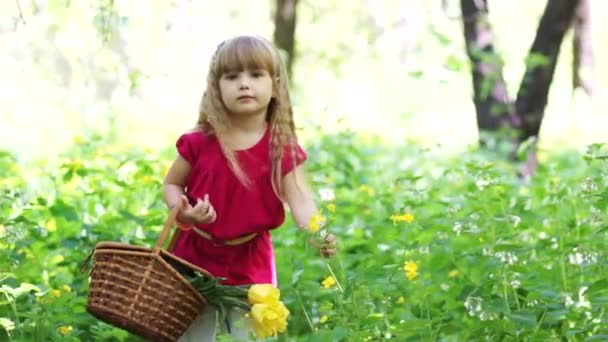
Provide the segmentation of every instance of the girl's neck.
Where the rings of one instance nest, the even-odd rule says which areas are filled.
[[[267,124],[264,116],[259,117],[254,116],[247,118],[238,118],[238,120],[232,120],[229,128],[224,138],[228,148],[234,151],[241,150],[245,150],[253,146],[265,135],[267,128]]]
[[[263,114],[248,116],[229,116],[230,122],[230,133],[239,134],[254,134],[266,130],[267,124],[266,119],[266,115],[264,112]]]

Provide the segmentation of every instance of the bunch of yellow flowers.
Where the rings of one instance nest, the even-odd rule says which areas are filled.
[[[280,300],[280,290],[269,284],[257,284],[250,287],[248,293],[248,301],[251,305],[251,310],[250,315],[255,333],[258,338],[264,338],[277,335],[277,334],[285,331],[287,326],[287,319],[290,313],[283,303]]]
[[[216,277],[212,277],[196,272],[193,277],[187,275],[187,280],[204,296],[208,304],[215,306],[218,310],[220,322],[226,320],[226,312],[229,307],[238,307],[249,312],[247,315],[251,320],[254,331],[258,338],[265,338],[276,335],[285,331],[287,326],[287,319],[290,313],[283,303],[280,300],[280,290],[271,284],[260,284],[236,286],[220,284],[224,278]]]

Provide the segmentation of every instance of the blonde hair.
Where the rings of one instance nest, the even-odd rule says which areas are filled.
[[[271,183],[274,191],[281,198],[283,194],[282,177],[282,160],[285,148],[289,147],[292,160],[295,166],[295,148],[297,141],[292,105],[289,94],[288,81],[285,67],[277,50],[264,38],[252,36],[238,36],[221,43],[217,48],[211,60],[207,80],[207,86],[201,102],[197,125],[206,134],[212,134],[216,136],[231,168],[239,180],[248,186],[251,182],[240,166],[234,152],[226,146],[225,134],[229,129],[228,111],[222,100],[219,85],[220,78],[227,72],[241,71],[245,69],[263,69],[269,73],[273,83],[273,94],[266,113],[266,121],[270,130]]]

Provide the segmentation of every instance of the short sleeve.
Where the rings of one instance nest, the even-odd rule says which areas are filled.
[[[200,150],[201,139],[200,138],[200,133],[186,133],[179,137],[176,143],[176,147],[179,154],[182,157],[191,165],[194,165],[196,160],[198,157],[198,153]]]
[[[300,145],[296,144],[291,146],[287,146],[284,150],[281,167],[283,176],[287,174],[307,160],[307,153]]]

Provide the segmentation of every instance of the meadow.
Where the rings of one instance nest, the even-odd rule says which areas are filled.
[[[608,277],[605,243],[608,233],[608,150],[605,145],[592,145],[583,153],[573,152],[546,156],[536,176],[528,181],[517,178],[515,166],[474,150],[451,159],[437,159],[432,151],[410,147],[385,149],[363,141],[356,133],[346,131],[338,134],[324,134],[322,139],[308,146],[310,157],[307,168],[321,209],[328,218],[328,229],[339,237],[340,251],[334,259],[322,259],[290,221],[274,232],[281,296],[291,313],[287,332],[277,339],[283,341],[372,341],[393,340],[458,341],[465,340],[544,341],[582,341],[607,339]],[[1,153],[0,247],[3,251],[0,261],[0,324],[2,341],[137,341],[136,337],[100,322],[85,312],[88,273],[80,271],[83,261],[98,241],[117,241],[138,245],[150,245],[155,241],[167,213],[161,201],[161,181],[173,151],[158,156],[143,149],[128,149],[106,144],[100,139],[79,137],[70,150],[60,155],[57,167],[42,164],[24,171],[10,154]]]

